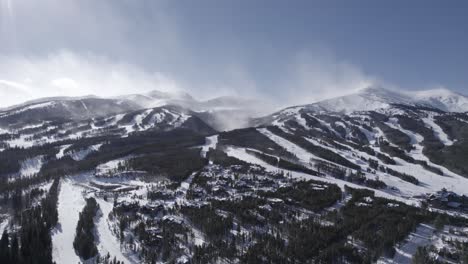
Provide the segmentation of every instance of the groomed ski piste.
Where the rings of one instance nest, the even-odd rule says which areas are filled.
[[[85,199],[83,193],[83,188],[82,188],[69,179],[61,180],[58,204],[58,224],[52,231],[53,256],[53,260],[58,263],[78,263],[83,262],[78,255],[77,255],[73,246],[73,242],[76,234],[76,228],[80,213],[85,205]]]
[[[113,203],[107,202],[100,198],[96,198],[98,203],[101,211],[96,224],[97,230],[96,235],[96,239],[98,251],[103,257],[108,254],[116,259],[125,263],[138,263],[138,262],[126,256],[122,253],[123,249],[120,245],[120,241],[115,235],[116,231],[113,231],[114,229],[108,219],[109,214],[113,208]]]

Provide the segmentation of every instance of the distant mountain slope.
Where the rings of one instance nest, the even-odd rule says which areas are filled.
[[[385,90],[368,89],[355,95],[304,106],[294,106],[255,120],[253,127],[238,115],[255,101],[224,97],[201,103],[187,95],[175,96],[157,92],[109,99],[91,98],[48,98],[0,111],[0,191],[2,202],[0,208],[0,254],[10,264],[8,254],[31,264],[42,256],[45,263],[97,262],[102,263],[346,263],[399,263],[403,254],[409,259],[421,243],[436,245],[444,252],[449,245],[459,257],[461,250],[452,238],[468,240],[467,226],[468,210],[468,113],[444,112],[440,106],[463,109],[463,97],[437,92],[420,93],[412,98]],[[95,247],[85,261],[77,248]],[[251,127],[216,132],[213,123],[221,127]],[[445,229],[431,234],[432,225],[445,225]],[[143,102],[158,106],[143,107]],[[415,250],[409,253],[408,244]]]
[[[413,176],[426,187],[428,192],[444,187],[466,193],[465,188],[468,183],[464,178],[468,178],[468,167],[465,162],[468,157],[468,115],[464,113],[444,112],[438,109],[421,106],[411,106],[403,104],[391,104],[372,111],[355,111],[351,113],[342,113],[328,112],[307,106],[292,107],[261,119],[256,119],[256,125],[260,127],[268,127],[277,137],[282,138],[309,151],[317,157],[340,166],[344,165],[343,161],[338,162],[342,157],[354,164],[359,164],[363,170],[368,170],[373,166],[378,176],[384,170],[380,178],[390,186],[395,186],[395,183],[390,183],[392,177],[384,176],[393,173],[393,177],[400,177],[399,173],[403,173]],[[335,157],[322,153],[323,149],[327,149],[340,156]],[[398,187],[398,189],[408,188],[406,192],[415,194],[413,188],[419,189],[411,185],[407,187]],[[461,181],[465,183],[460,185]]]
[[[47,121],[76,121],[108,116],[113,114],[126,113],[134,111],[166,106],[178,106],[192,112],[211,127],[221,131],[244,127],[248,126],[248,120],[256,116],[267,114],[268,108],[265,103],[255,100],[232,96],[223,96],[204,101],[200,101],[195,99],[189,94],[182,92],[163,92],[155,90],[150,92],[142,94],[132,94],[109,98],[101,98],[93,96],[77,97],[59,97],[41,98],[3,109],[0,109],[0,128],[10,127],[15,128],[42,122]]]
[[[22,125],[32,123],[39,121],[68,120],[81,120],[135,110],[140,108],[140,106],[130,101],[109,99],[95,98],[90,97],[77,99],[71,98],[52,98],[29,103],[8,109],[0,112],[0,125],[3,126]]]
[[[121,113],[103,116],[86,118],[85,114],[79,119],[67,119],[59,118],[53,119],[53,115],[45,115],[57,109],[63,109],[55,107],[56,102],[48,102],[30,106],[26,109],[21,107],[21,113],[25,113],[21,123],[15,122],[12,125],[6,126],[0,135],[0,149],[11,147],[28,147],[61,141],[74,140],[82,138],[111,137],[126,137],[135,133],[147,131],[170,131],[178,128],[185,129],[204,135],[216,133],[216,131],[197,116],[191,111],[178,106],[167,106],[137,110],[133,110]],[[33,116],[42,114],[48,118],[29,119],[28,112]],[[40,108],[46,108],[42,111],[31,111]],[[9,121],[8,116],[5,116],[4,122]],[[30,119],[28,124],[23,122]]]
[[[468,112],[468,97],[450,91],[445,89],[439,89],[423,91],[409,92],[404,92],[384,89],[384,88],[369,87],[352,94],[334,98],[307,105],[305,107],[319,111],[338,112],[344,112],[349,113],[355,111],[365,111],[388,108],[393,104],[401,104],[413,106],[422,106],[434,108],[448,112]]]

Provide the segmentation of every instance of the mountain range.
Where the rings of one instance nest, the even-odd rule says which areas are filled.
[[[4,234],[0,240],[0,263],[7,263],[78,263],[306,263],[411,263],[411,259],[421,253],[419,247],[426,248],[443,263],[455,263],[464,257],[468,228],[468,97],[443,89],[413,92],[369,87],[347,95],[269,112],[262,101],[236,97],[222,97],[201,101],[186,93],[168,93],[157,91],[106,98],[92,96],[43,98],[0,110],[0,231]]]

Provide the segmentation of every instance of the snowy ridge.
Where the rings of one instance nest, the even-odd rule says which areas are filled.
[[[50,102],[46,102],[35,104],[34,104],[16,109],[14,111],[10,111],[2,113],[0,113],[0,118],[18,114],[24,112],[35,109],[51,107],[52,107],[57,103],[54,101],[48,101]]]
[[[184,109],[173,107],[159,107],[157,108],[147,109],[138,111],[113,115],[103,118],[94,118],[84,121],[67,121],[57,125],[43,122],[35,125],[27,125],[16,128],[13,132],[6,130],[2,130],[11,133],[18,133],[18,137],[5,140],[5,143],[12,147],[23,147],[28,148],[37,145],[42,145],[68,139],[77,139],[85,137],[93,137],[111,134],[117,134],[124,137],[134,132],[153,130],[161,130],[168,131],[183,126],[183,124],[193,116]],[[76,160],[81,160],[91,152],[87,151],[73,154],[72,158]],[[62,146],[57,155],[57,159],[70,154],[65,151],[68,146]],[[29,129],[33,130],[32,132],[26,131]],[[58,130],[54,133],[49,132]]]
[[[394,90],[389,90],[382,88],[369,87],[358,91],[352,94],[322,101],[305,106],[310,109],[321,110],[331,112],[343,112],[350,113],[356,111],[369,111],[379,109],[385,109],[391,107],[392,104],[401,104],[413,106],[424,106],[433,108],[448,112],[468,112],[468,97],[443,89],[439,89],[413,92],[407,91],[403,92]]]

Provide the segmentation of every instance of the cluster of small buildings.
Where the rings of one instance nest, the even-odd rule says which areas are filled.
[[[468,212],[468,197],[463,195],[463,196],[459,195],[455,192],[449,191],[444,188],[436,193],[428,194],[426,199],[429,204],[434,207],[438,208],[455,210],[464,211]]]

